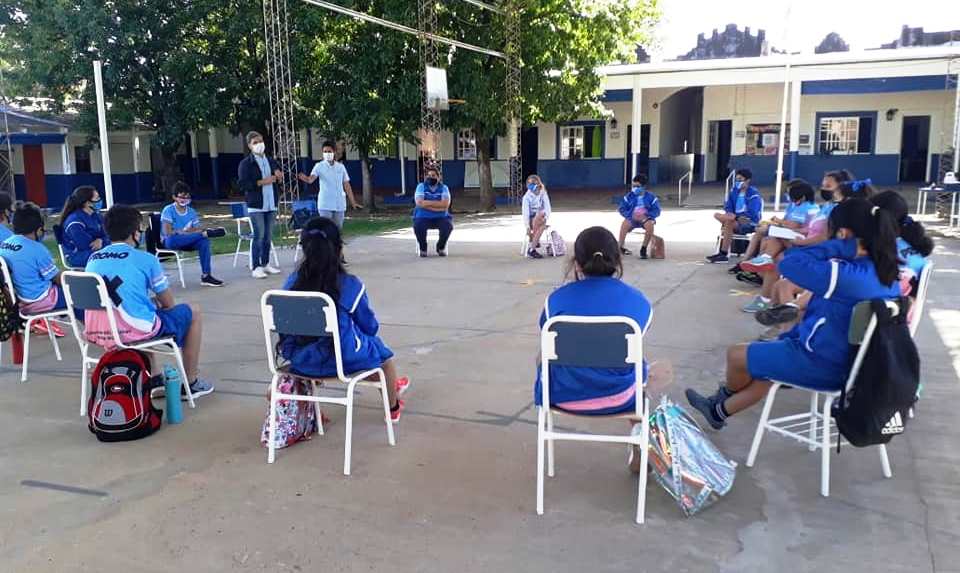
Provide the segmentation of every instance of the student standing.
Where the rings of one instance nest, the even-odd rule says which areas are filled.
[[[210,241],[206,231],[201,227],[199,215],[190,205],[192,200],[189,187],[184,182],[177,182],[174,186],[172,203],[164,208],[161,213],[161,238],[163,246],[167,249],[174,250],[197,251],[202,272],[201,281],[201,286],[221,287],[224,283],[212,275],[212,255]]]
[[[247,145],[250,152],[238,165],[238,177],[240,189],[244,194],[253,233],[253,239],[251,245],[251,261],[252,277],[263,280],[269,274],[279,274],[282,270],[270,264],[273,227],[276,219],[277,203],[277,195],[273,184],[283,182],[283,174],[275,160],[266,156],[262,134],[251,130],[246,136]]]
[[[527,179],[527,189],[522,199],[522,218],[524,222],[529,245],[527,256],[533,258],[543,258],[537,249],[542,235],[547,226],[548,219],[551,213],[551,206],[546,187],[538,175],[532,174]]]
[[[656,220],[661,211],[659,201],[656,195],[646,190],[647,176],[643,174],[638,174],[633,178],[631,189],[621,200],[617,211],[624,217],[620,230],[619,243],[620,252],[624,255],[632,254],[625,246],[626,236],[635,229],[642,228],[645,232],[644,241],[640,251],[640,259],[648,259],[647,249],[654,236]]]
[[[344,223],[347,199],[354,210],[362,208],[356,203],[346,168],[342,163],[335,161],[335,147],[333,142],[325,141],[322,147],[323,161],[316,163],[309,176],[299,173],[298,179],[309,184],[313,183],[319,179],[317,206],[319,215],[334,221],[337,226],[342,229]]]
[[[92,253],[110,244],[100,214],[102,203],[98,190],[94,186],[85,185],[76,188],[65,203],[61,216],[63,239],[62,244],[67,263],[74,268],[83,268]]]
[[[725,203],[723,213],[715,213],[714,218],[721,223],[721,240],[719,249],[717,253],[706,258],[709,263],[725,263],[729,261],[729,254],[734,233],[744,235],[753,232],[760,221],[763,208],[763,201],[758,190],[751,185],[752,173],[748,168],[736,169],[734,185],[729,194]]]
[[[427,257],[427,230],[432,229],[438,229],[439,237],[436,247],[437,253],[441,258],[447,255],[446,246],[453,229],[452,217],[449,212],[451,200],[450,192],[446,185],[441,182],[439,170],[435,167],[428,167],[425,172],[425,180],[417,186],[415,193],[415,207],[413,217],[413,228],[418,244],[420,257]]]

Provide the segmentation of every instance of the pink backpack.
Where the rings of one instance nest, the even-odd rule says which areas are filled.
[[[313,434],[317,432],[316,410],[314,404],[309,402],[289,400],[278,400],[276,412],[277,416],[276,448],[285,448],[303,440],[309,440]],[[283,394],[312,395],[310,384],[302,379],[285,374],[278,382],[278,390]],[[269,407],[263,424],[260,440],[262,445],[266,447],[269,441]]]
[[[564,240],[560,234],[555,230],[550,230],[547,239],[547,243],[545,248],[547,252],[547,254],[555,257],[564,256],[566,255],[566,245]]]

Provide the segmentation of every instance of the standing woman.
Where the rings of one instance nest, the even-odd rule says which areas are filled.
[[[551,206],[546,188],[537,174],[532,174],[527,178],[526,191],[522,199],[522,216],[526,229],[529,245],[526,255],[533,258],[543,258],[537,250],[541,236],[546,228],[548,219],[551,213]]]
[[[71,267],[84,269],[91,254],[110,244],[110,242],[103,225],[103,221],[99,211],[102,206],[100,194],[94,186],[84,185],[76,188],[68,198],[64,206],[61,216],[61,223],[63,231],[62,243],[67,262]]]
[[[431,166],[426,169],[424,181],[417,186],[415,193],[415,207],[413,217],[413,227],[418,244],[420,257],[427,257],[427,230],[432,229],[439,229],[439,239],[436,246],[437,254],[441,257],[447,256],[446,245],[453,228],[452,218],[449,212],[451,197],[449,190],[446,185],[441,182],[439,171],[436,167]]]
[[[260,279],[265,278],[269,274],[279,274],[281,270],[270,265],[270,256],[273,226],[275,222],[277,207],[277,196],[273,185],[283,181],[283,175],[276,161],[265,155],[265,146],[262,135],[254,130],[246,134],[246,141],[251,153],[241,161],[238,167],[239,188],[243,191],[254,236],[251,245],[251,259],[252,277]]]

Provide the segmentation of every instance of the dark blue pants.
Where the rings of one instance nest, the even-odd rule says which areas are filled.
[[[248,213],[253,231],[253,238],[251,248],[251,268],[254,269],[270,265],[270,260],[272,237],[272,231],[276,215],[276,211],[268,211],[266,212],[250,212]]]
[[[171,235],[164,240],[164,247],[169,250],[188,251],[197,251],[203,275],[205,276],[211,274],[211,252],[210,241],[201,233],[183,234]]]
[[[430,229],[439,229],[439,239],[437,243],[437,250],[441,251],[445,250],[448,239],[453,229],[452,221],[448,217],[438,218],[422,218],[414,218],[413,223],[414,232],[416,236],[419,247],[422,252],[427,252],[427,231]]]

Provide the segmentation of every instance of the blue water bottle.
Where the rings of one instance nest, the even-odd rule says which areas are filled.
[[[167,423],[172,424],[177,424],[182,422],[183,417],[182,406],[180,398],[181,390],[181,380],[178,370],[168,365],[164,365],[164,373]]]

